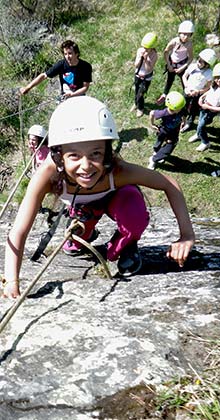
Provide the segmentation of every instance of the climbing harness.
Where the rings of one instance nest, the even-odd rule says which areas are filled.
[[[57,228],[61,218],[64,213],[65,209],[65,205],[63,205],[56,219],[53,223],[48,231],[44,234],[42,236],[39,244],[38,247],[30,259],[32,261],[36,261],[40,258],[48,244],[52,238]]]

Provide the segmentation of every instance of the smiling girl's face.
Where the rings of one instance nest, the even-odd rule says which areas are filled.
[[[62,146],[62,154],[65,171],[68,177],[84,188],[90,188],[94,186],[101,177],[103,175],[104,169],[105,146],[106,144],[105,140],[98,140],[96,141],[91,141],[75,143],[68,144]]]

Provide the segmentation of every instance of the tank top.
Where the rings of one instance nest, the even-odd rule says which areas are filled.
[[[74,205],[79,204],[87,204],[91,202],[96,201],[101,199],[111,192],[115,190],[113,174],[111,171],[109,174],[109,183],[110,187],[108,190],[97,193],[87,194],[77,194],[75,198]],[[67,192],[67,188],[65,180],[63,182],[63,191],[59,198],[60,198],[62,202],[68,206],[71,206],[72,201],[73,197],[74,194],[69,193]]]

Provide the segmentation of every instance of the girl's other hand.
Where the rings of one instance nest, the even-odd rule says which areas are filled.
[[[19,282],[20,281],[10,281],[2,280],[3,286],[3,292],[2,297],[5,298],[13,298],[13,299],[18,297],[19,295],[20,297]]]
[[[192,248],[194,243],[194,239],[184,240],[180,239],[172,244],[171,245],[168,250],[166,254],[167,257],[175,260],[179,266],[179,267],[183,267],[186,260],[187,260],[189,253]]]

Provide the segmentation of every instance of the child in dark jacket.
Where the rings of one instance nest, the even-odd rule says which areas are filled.
[[[157,162],[161,163],[165,161],[166,159],[172,152],[176,146],[179,139],[179,133],[181,125],[183,122],[183,117],[184,113],[183,109],[185,105],[185,99],[183,95],[176,91],[172,91],[167,95],[165,104],[166,108],[159,110],[154,110],[150,112],[150,119],[151,127],[156,131],[157,135],[157,139],[153,147],[153,155],[149,158],[149,162],[148,169],[155,169]],[[159,126],[155,124],[155,120],[159,119],[163,120]]]

